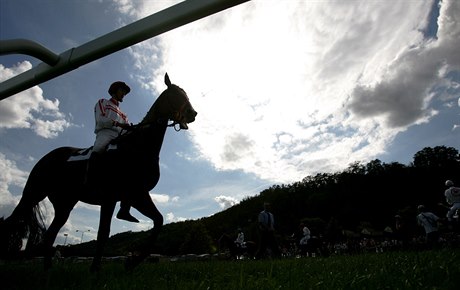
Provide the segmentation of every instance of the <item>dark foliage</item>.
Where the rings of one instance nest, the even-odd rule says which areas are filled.
[[[286,185],[274,185],[262,191],[259,195],[242,200],[239,204],[211,216],[197,220],[173,223],[164,226],[157,242],[157,252],[169,255],[212,252],[219,237],[224,234],[236,237],[236,228],[242,227],[248,240],[257,241],[256,227],[257,215],[262,209],[263,202],[267,201],[272,204],[272,211],[275,215],[277,234],[282,240],[296,232],[301,222],[308,224],[314,235],[322,235],[326,238],[335,240],[342,238],[342,230],[360,231],[364,227],[381,232],[387,226],[393,227],[396,213],[402,216],[413,226],[417,204],[424,204],[432,211],[443,218],[446,210],[437,204],[444,201],[445,180],[450,179],[459,185],[458,174],[460,170],[460,156],[458,150],[452,147],[438,146],[433,148],[425,148],[415,154],[411,164],[405,165],[395,162],[387,164],[377,159],[366,164],[354,163],[342,172],[334,173],[324,173],[306,177],[301,181]],[[121,255],[126,253],[128,245],[133,246],[146,235],[145,231],[140,233],[123,233],[111,237],[107,247],[107,254]]]

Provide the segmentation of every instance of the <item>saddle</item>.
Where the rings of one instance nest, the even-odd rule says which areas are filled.
[[[89,160],[90,157],[92,152],[93,146],[90,146],[92,147],[82,149],[77,151],[70,156],[67,160],[67,162],[81,161],[85,160]],[[115,144],[109,144],[106,149],[106,153],[107,152],[118,149],[117,148],[117,145]]]
[[[119,134],[117,137],[110,141],[109,145],[107,145],[105,152],[109,152],[117,149],[118,147],[118,143],[125,138],[133,133],[135,129],[139,127],[138,125],[132,125],[130,129],[127,132],[123,134]],[[79,150],[71,155],[67,160],[69,162],[87,160],[90,158],[92,152],[93,146],[91,146],[91,147]]]

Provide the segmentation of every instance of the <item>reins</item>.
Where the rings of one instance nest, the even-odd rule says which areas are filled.
[[[151,126],[155,124],[159,124],[161,121],[161,119],[157,119],[156,121],[141,123],[131,125],[129,129],[122,129],[120,133],[118,135],[116,139],[118,139],[128,133],[131,132],[144,128]],[[166,126],[169,127],[173,127],[175,131],[179,132],[180,130],[181,132],[182,128],[179,122],[173,120],[172,123],[167,124]],[[179,127],[175,126],[178,125],[179,125]]]

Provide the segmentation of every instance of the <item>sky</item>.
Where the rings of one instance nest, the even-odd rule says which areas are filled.
[[[132,123],[140,122],[156,98],[166,87],[163,82],[164,73],[168,73],[172,81],[186,91],[198,115],[187,131],[167,130],[160,157],[161,179],[150,194],[167,223],[210,216],[276,184],[289,184],[318,173],[336,173],[356,162],[366,163],[377,158],[386,163],[397,162],[409,165],[415,153],[426,147],[444,146],[460,148],[460,1],[349,0],[341,1],[277,0],[253,0],[173,30],[110,55],[15,95],[0,101],[0,216],[9,216],[20,198],[29,173],[38,160],[50,151],[60,146],[89,147],[95,140],[93,108],[99,98],[109,98],[107,90],[112,81],[123,80],[131,86],[131,92],[120,106]],[[1,0],[0,5],[0,40],[22,38],[34,41],[59,54],[175,4],[181,1],[125,0]],[[78,203],[56,240],[56,244],[74,244],[96,238],[100,207]],[[38,65],[41,61],[29,55],[0,55],[0,82]],[[112,233],[147,230],[152,227],[152,222],[133,209],[132,214],[142,221],[138,224],[112,219]],[[52,205],[46,200],[41,204],[49,223],[53,213]],[[121,177],[124,168],[118,168]]]

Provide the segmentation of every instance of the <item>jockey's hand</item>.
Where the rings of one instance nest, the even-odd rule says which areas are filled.
[[[118,123],[118,126],[125,130],[131,130],[133,128],[133,124],[129,124],[125,123],[127,124]]]

